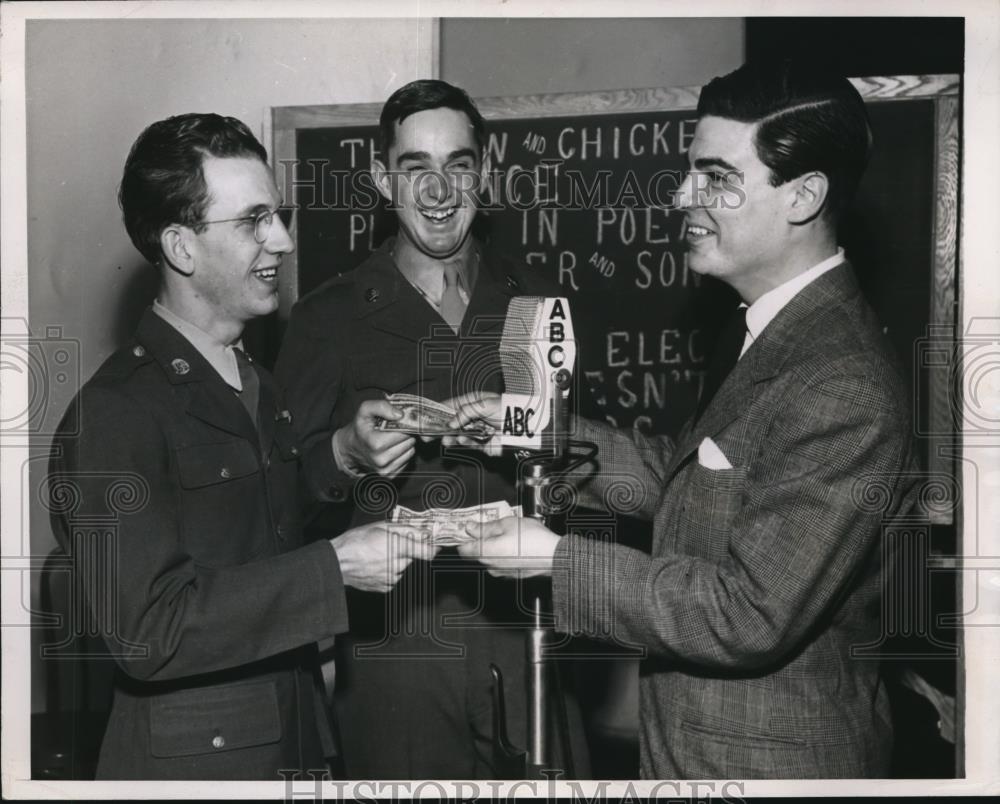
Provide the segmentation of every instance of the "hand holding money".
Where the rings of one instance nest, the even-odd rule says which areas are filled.
[[[415,454],[415,438],[402,430],[391,431],[378,427],[379,422],[391,421],[400,418],[401,414],[392,404],[384,400],[369,400],[361,403],[352,422],[336,431],[332,440],[332,448],[339,467],[360,474],[372,472],[391,478],[400,472]]]
[[[479,527],[488,522],[495,522],[507,517],[522,515],[520,506],[511,507],[505,500],[487,504],[457,509],[434,508],[421,511],[417,511],[401,506],[396,506],[390,517],[390,526],[397,525],[414,529],[420,532],[428,543],[436,547],[455,546],[477,538],[469,532],[469,528]]]
[[[346,585],[365,591],[386,593],[392,589],[405,569],[416,559],[431,560],[440,548],[426,538],[419,528],[381,522],[350,529],[330,541],[337,554],[342,577]]]
[[[492,437],[501,427],[501,398],[499,394],[488,392],[473,392],[448,400],[445,404],[454,410],[454,415],[447,426],[458,431],[457,435],[444,436],[443,441],[444,446],[459,446],[476,448],[491,456],[496,456],[502,454],[502,445],[499,437]],[[491,432],[491,439],[469,435],[476,433],[480,428]]]
[[[481,525],[467,524],[467,532],[474,538],[458,544],[458,553],[464,557],[475,559],[486,566],[490,574],[497,577],[522,578],[551,575],[555,550],[561,538],[531,517],[510,516]]]
[[[459,436],[486,439],[492,436],[494,429],[487,423],[480,421],[470,422],[464,426],[453,424],[457,412],[452,406],[412,394],[398,393],[387,395],[386,399],[400,415],[396,418],[383,418],[375,424],[377,430],[388,432],[406,433],[428,437]]]

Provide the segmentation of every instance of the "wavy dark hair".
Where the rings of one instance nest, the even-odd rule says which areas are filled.
[[[383,159],[388,160],[388,150],[395,143],[396,123],[402,123],[407,117],[418,112],[438,108],[449,108],[465,113],[473,128],[475,139],[481,154],[484,149],[486,141],[486,129],[485,122],[477,107],[465,91],[444,81],[431,79],[422,79],[410,83],[395,91],[386,102],[381,112],[379,122],[380,146]]]
[[[830,184],[826,204],[831,214],[837,218],[853,198],[868,162],[873,140],[868,116],[861,95],[846,78],[791,60],[748,63],[731,73],[714,79],[702,89],[697,108],[698,116],[715,116],[757,125],[753,142],[757,156],[771,171],[770,184],[776,186],[814,170],[825,174]]]
[[[126,229],[133,244],[151,264],[159,265],[162,258],[160,237],[164,229],[171,224],[183,224],[199,231],[209,199],[202,166],[205,156],[257,158],[266,163],[268,153],[245,124],[236,118],[209,113],[191,113],[171,117],[152,124],[143,131],[133,145],[125,164],[118,197]]]

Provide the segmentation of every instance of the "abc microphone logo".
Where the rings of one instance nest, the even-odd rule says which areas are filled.
[[[535,433],[532,427],[532,421],[536,411],[532,408],[524,408],[519,406],[506,407],[502,431],[502,435],[507,436],[525,436],[530,439],[534,437]]]
[[[504,412],[501,437],[505,446],[541,448],[542,444],[541,433],[548,425],[552,417],[552,406],[558,392],[552,379],[557,372],[572,367],[575,356],[575,343],[572,338],[572,326],[566,298],[519,297],[511,301],[500,349],[506,388],[502,401]]]

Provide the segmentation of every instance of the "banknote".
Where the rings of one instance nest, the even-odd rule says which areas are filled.
[[[409,405],[418,406],[426,410],[454,416],[454,410],[446,404],[417,395],[404,393],[386,394],[386,399],[396,406]]]
[[[476,539],[467,533],[466,526],[470,524],[482,524],[510,516],[521,516],[521,506],[511,506],[504,501],[456,509],[434,508],[418,512],[403,506],[395,506],[389,520],[423,531],[431,544],[442,546],[454,546]]]
[[[374,427],[379,430],[431,436],[464,435],[479,438],[488,438],[493,435],[494,429],[484,422],[472,423],[462,430],[448,427],[449,422],[457,412],[446,405],[417,395],[398,393],[386,395],[386,399],[404,415],[397,420],[378,419]]]

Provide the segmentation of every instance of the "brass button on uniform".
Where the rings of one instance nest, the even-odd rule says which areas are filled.
[[[143,357],[145,354],[145,349],[140,345],[136,345],[132,351],[133,355],[137,357]]]
[[[223,467],[220,472],[220,476],[225,479],[231,478],[231,472],[227,467]]]
[[[224,737],[220,735],[216,735],[212,740],[212,746],[217,749],[220,749],[224,747],[226,742]]]

